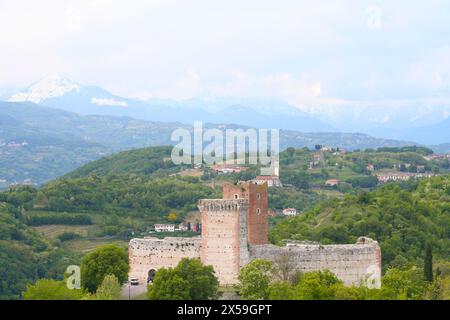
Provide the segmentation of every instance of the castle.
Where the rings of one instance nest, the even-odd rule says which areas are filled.
[[[381,251],[377,242],[369,238],[361,237],[356,244],[336,245],[328,245],[293,243],[287,243],[285,247],[280,247],[268,244],[268,184],[259,184],[249,181],[239,183],[235,185],[227,184],[223,186],[223,199],[204,199],[199,201],[198,206],[201,216],[202,229],[201,237],[187,238],[168,238],[162,239],[154,238],[132,239],[129,244],[130,275],[143,281],[152,280],[155,272],[159,268],[176,266],[182,258],[198,258],[206,265],[212,265],[221,285],[231,285],[236,284],[239,270],[252,260],[261,258],[271,260],[277,263],[281,260],[289,261],[290,265],[297,271],[304,272],[322,270],[330,270],[347,285],[360,285],[362,281],[369,281],[368,285],[372,287],[379,287],[381,275]]]

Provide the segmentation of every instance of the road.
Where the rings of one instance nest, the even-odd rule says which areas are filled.
[[[122,298],[125,300],[133,300],[145,293],[147,291],[147,287],[146,284],[140,284],[135,286],[131,286],[128,282],[123,286],[122,293]]]

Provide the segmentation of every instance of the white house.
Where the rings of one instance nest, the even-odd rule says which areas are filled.
[[[287,209],[283,209],[283,215],[286,216],[296,216],[297,214],[297,210],[294,208],[285,208]]]
[[[254,179],[252,181],[257,184],[262,184],[267,183],[268,187],[281,187],[282,185],[280,180],[278,176],[272,175],[274,176],[258,176]]]
[[[175,225],[173,224],[155,224],[154,227],[156,232],[175,232]]]

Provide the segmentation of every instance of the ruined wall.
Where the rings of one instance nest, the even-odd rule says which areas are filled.
[[[360,238],[356,244],[344,245],[320,245],[298,244],[289,244],[285,247],[279,247],[272,245],[252,245],[249,247],[250,251],[250,259],[266,259],[276,262],[283,256],[289,260],[289,264],[297,271],[304,272],[323,270],[329,269],[332,272],[347,285],[360,285],[363,280],[371,287],[379,288],[381,284],[381,251],[377,242],[367,238]]]
[[[226,184],[223,187],[223,199],[236,199],[237,196],[240,199],[248,199],[249,207],[247,217],[247,228],[248,232],[247,237],[249,244],[259,245],[268,243],[268,188],[267,184],[260,185],[250,182],[242,182],[236,185]]]
[[[248,201],[245,199],[227,200],[217,199],[219,200],[200,200],[199,205],[199,209],[201,213],[202,231],[200,254],[201,261],[206,265],[212,265],[215,271],[221,285],[231,285],[236,283],[238,273],[241,267],[249,262],[249,256],[247,242],[247,217]]]
[[[129,244],[130,278],[138,278],[142,282],[146,282],[149,270],[153,269],[157,270],[163,267],[175,267],[182,258],[200,258],[200,237],[196,237],[194,238],[168,238],[162,239],[154,238],[132,239]]]

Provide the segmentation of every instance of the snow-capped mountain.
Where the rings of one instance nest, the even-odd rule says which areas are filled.
[[[211,100],[193,99],[185,101],[157,100],[145,101],[117,96],[99,87],[82,85],[68,79],[58,76],[48,76],[25,90],[15,94],[8,100],[12,102],[32,102],[42,105],[74,112],[85,115],[93,115],[126,116],[143,120],[173,122],[179,122],[190,124],[198,120],[213,123],[227,123],[264,128],[272,128],[296,130],[306,132],[326,132],[335,131],[333,127],[298,109],[283,102],[266,101],[262,100],[229,98]]]
[[[31,102],[84,115],[93,115],[124,116],[149,121],[178,122],[189,124],[199,120],[205,123],[216,123],[233,124],[263,128],[274,128],[308,132],[358,132],[390,139],[412,140],[421,136],[420,132],[424,130],[423,139],[416,139],[423,143],[445,143],[450,129],[441,124],[437,130],[428,129],[442,122],[450,116],[450,105],[444,101],[415,101],[399,105],[383,102],[379,104],[326,105],[295,107],[283,101],[251,98],[194,98],[182,101],[155,99],[147,101],[121,97],[95,86],[86,86],[60,76],[49,76],[26,89],[11,96],[8,101],[19,102]]]
[[[96,114],[119,115],[124,115],[116,110],[111,110],[117,108],[124,108],[128,106],[127,99],[116,96],[101,88],[94,86],[85,86],[63,77],[59,75],[52,75],[44,78],[30,87],[11,96],[7,101],[14,102],[30,102],[78,113],[83,114]],[[110,110],[106,107],[115,107]]]
[[[58,75],[52,75],[44,78],[35,84],[31,86],[25,91],[14,94],[9,100],[11,102],[33,102],[38,104],[44,102],[45,100],[60,97],[62,97],[68,93],[73,92],[79,92],[81,88],[80,85],[72,81],[62,77]]]

